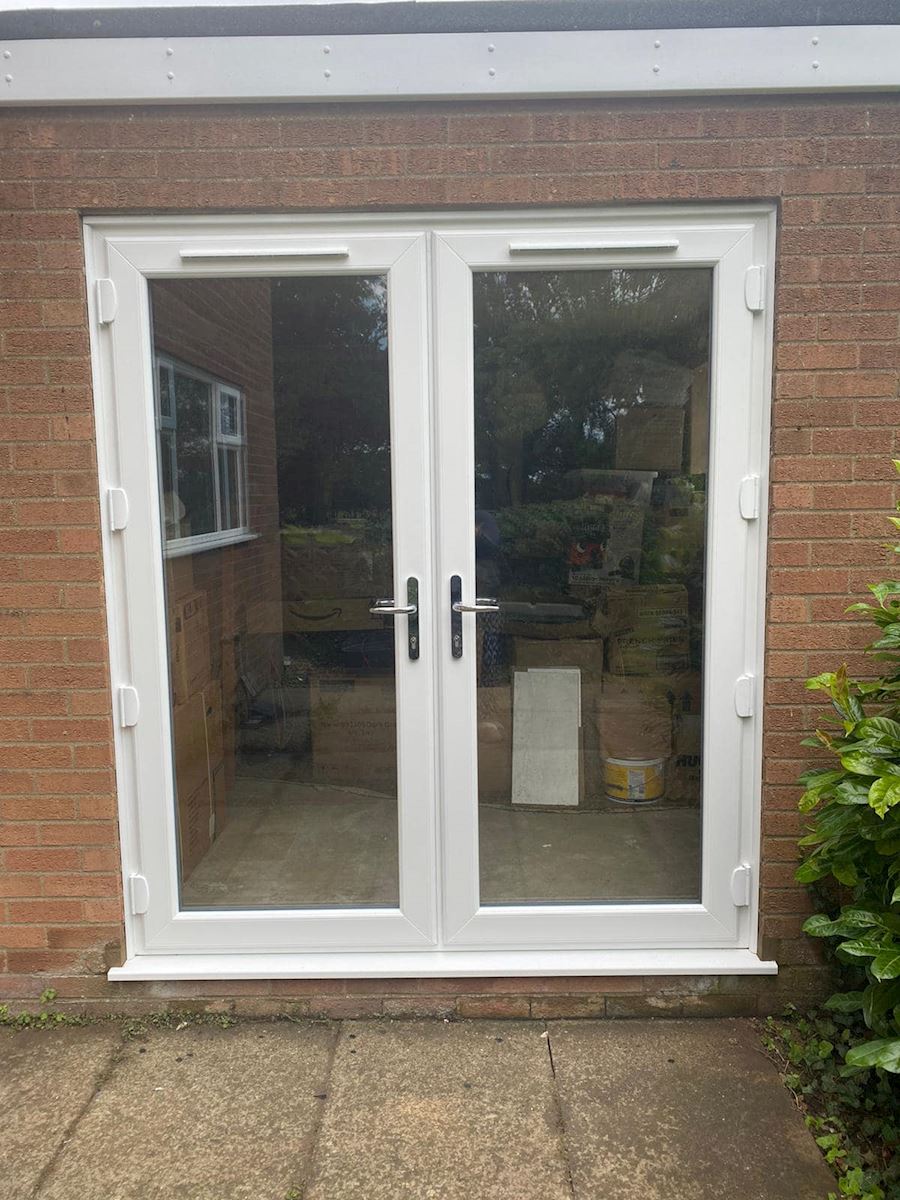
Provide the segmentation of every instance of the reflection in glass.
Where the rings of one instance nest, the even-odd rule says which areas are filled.
[[[500,599],[500,613],[479,616],[478,712],[481,900],[484,904],[698,899],[701,815],[700,738],[709,389],[708,384],[711,271],[654,269],[475,273],[474,291],[476,512],[475,516],[476,592]]]
[[[383,278],[317,278],[156,280],[150,284],[157,365],[157,430],[172,689],[173,748],[183,908],[244,907],[392,906],[399,903],[393,622],[368,613],[372,598],[392,596],[391,482],[386,287]]]

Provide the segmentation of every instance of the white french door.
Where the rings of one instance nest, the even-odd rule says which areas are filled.
[[[443,771],[444,937],[448,946],[467,948],[727,947],[750,937],[755,688],[759,677],[759,491],[765,418],[759,395],[764,349],[760,311],[747,289],[762,286],[765,241],[760,221],[680,220],[536,221],[438,230],[435,236],[435,336],[438,452],[440,611],[447,638],[452,604],[446,580],[461,577],[463,598],[476,608],[481,522],[494,523],[504,567],[487,575],[498,591],[499,629],[479,636],[478,623],[498,621],[490,612],[462,615],[463,656],[439,653]],[[586,511],[589,522],[614,522],[623,509],[633,523],[629,562],[566,563]],[[496,758],[496,710],[512,702],[512,769],[509,786],[478,787]],[[515,771],[548,772],[564,788],[567,719],[570,800],[534,792]],[[672,532],[661,491],[691,490],[671,504],[678,521],[671,554],[653,564],[651,540]],[[636,795],[617,812],[607,784],[628,765],[638,780]],[[482,643],[487,638],[512,642],[512,669],[498,673]],[[659,771],[656,803],[645,803],[640,787]],[[693,562],[679,562],[677,542],[693,537]],[[624,615],[625,635],[615,622],[622,605],[651,612]],[[621,503],[622,488],[643,495]],[[570,521],[559,544],[559,521]],[[694,698],[683,712],[680,693]]]
[[[445,216],[94,219],[86,224],[87,267],[96,302],[92,325],[129,959],[116,978],[230,975],[448,974],[763,969],[753,954],[760,766],[759,705],[769,322],[770,211],[719,210]]]

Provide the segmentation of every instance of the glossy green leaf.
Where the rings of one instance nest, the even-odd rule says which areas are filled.
[[[847,1053],[846,1061],[849,1065],[859,1067],[879,1067],[893,1073],[900,1073],[900,1038],[888,1038],[875,1040],[853,1048]]]
[[[900,802],[900,777],[888,775],[876,779],[869,788],[868,799],[872,808],[879,816],[884,817],[889,809]]]
[[[872,974],[879,980],[892,980],[900,977],[900,947],[893,947],[888,950],[884,950],[875,957],[871,965]]]
[[[863,1010],[864,992],[858,992],[836,993],[829,997],[824,1008],[844,1013],[854,1012]]]

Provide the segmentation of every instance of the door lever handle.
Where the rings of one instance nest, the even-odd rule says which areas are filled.
[[[395,606],[393,598],[384,598],[373,601],[368,610],[371,615],[405,615],[417,613],[417,605],[413,604]]]
[[[463,646],[462,613],[487,613],[500,611],[499,601],[494,598],[476,598],[474,604],[465,603],[462,599],[462,580],[460,575],[452,575],[450,579],[450,614],[451,654],[453,658],[460,659],[463,655]]]
[[[479,613],[500,612],[500,606],[498,600],[494,598],[477,598],[473,604],[468,604],[461,601],[457,601],[452,604],[453,611],[457,613]]]
[[[387,616],[406,615],[409,619],[407,625],[407,647],[410,660],[418,660],[420,651],[418,606],[419,602],[419,585],[416,577],[410,576],[407,580],[407,605],[396,605],[393,598],[382,598],[371,601],[369,613],[376,616]]]

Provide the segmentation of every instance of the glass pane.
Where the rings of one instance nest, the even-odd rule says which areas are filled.
[[[391,487],[386,284],[381,277],[167,280],[150,282],[156,351],[240,390],[246,411],[246,522],[254,538],[229,546],[180,545],[165,558],[182,907],[190,908],[397,906],[399,902],[394,622],[368,613],[372,598],[392,595]],[[196,512],[213,510],[215,467],[223,522],[241,523],[241,446],[210,446],[209,392],[178,380],[178,495],[191,515],[189,534],[197,533]],[[221,422],[242,421],[239,405],[218,415]],[[194,456],[185,460],[186,429],[192,431]]]
[[[240,435],[239,414],[239,397],[234,393],[221,390],[219,400],[219,433],[226,437],[236,437]]]
[[[211,424],[211,384],[177,370],[174,375],[175,385],[175,422],[177,477],[177,493],[175,507],[181,538],[213,532],[217,529],[213,479]]]
[[[170,367],[166,364],[160,364],[158,370],[158,381],[159,395],[158,406],[161,421],[168,425],[174,417]]]
[[[218,449],[221,526],[223,530],[239,528],[242,523],[240,505],[240,487],[241,455],[242,451],[238,448],[225,446]]]
[[[710,270],[476,272],[474,283],[475,344],[476,578],[478,596],[498,597],[501,612],[478,617],[478,734],[481,897],[484,904],[671,900],[695,901],[699,898],[701,850],[701,710],[711,274]]]

